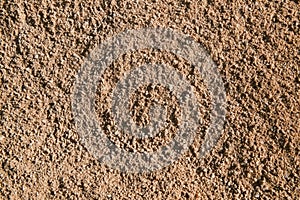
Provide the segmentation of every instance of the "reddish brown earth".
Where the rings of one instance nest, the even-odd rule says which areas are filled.
[[[98,1],[65,0],[61,1],[39,1],[1,0],[0,8],[0,199],[296,199],[300,199],[300,81],[299,52],[300,46],[299,29],[300,7],[298,1],[253,1],[249,4],[242,1],[217,1],[211,0],[198,2],[186,0],[178,1],[113,1],[109,3]],[[225,85],[227,104],[226,121],[223,134],[213,151],[201,159],[197,158],[201,136],[184,156],[168,167],[151,173],[136,174],[124,173],[108,168],[96,159],[80,142],[80,137],[75,127],[71,106],[75,77],[87,56],[100,42],[127,29],[137,29],[144,27],[162,27],[171,28],[191,36],[196,41],[203,45],[217,65]],[[152,53],[148,51],[144,53],[154,62],[163,59],[167,62],[178,59],[171,56],[163,56],[161,52]],[[129,55],[129,61],[119,61],[118,66],[125,69],[135,62],[133,58],[142,52]],[[206,102],[198,95],[199,102]],[[179,59],[183,66],[189,66]],[[146,148],[152,148],[151,143]]]

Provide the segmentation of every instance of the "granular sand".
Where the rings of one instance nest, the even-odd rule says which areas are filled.
[[[140,0],[128,1],[119,0],[110,2],[69,0],[58,1],[18,0],[1,0],[0,5],[0,176],[0,199],[296,199],[300,199],[300,110],[299,25],[299,1],[229,1],[213,0],[199,1],[184,0],[144,1]],[[205,114],[210,109],[206,91],[200,77],[195,85],[199,90],[197,98],[201,105],[204,122],[198,133],[198,137],[187,153],[171,165],[153,173],[133,174],[121,172],[107,167],[96,160],[80,142],[80,138],[75,126],[71,105],[75,76],[89,54],[101,42],[127,29],[137,29],[145,27],[167,27],[189,35],[196,41],[202,44],[216,64],[225,84],[227,105],[226,123],[223,134],[213,151],[201,159],[196,158],[203,136],[204,130],[209,122]],[[163,52],[147,50],[126,55],[114,64],[122,70],[128,69],[142,53],[153,62],[163,60],[173,66],[172,61],[177,60],[183,68],[179,70],[183,73],[190,67],[185,61]],[[157,142],[131,146],[127,148],[147,149],[172,139],[172,133],[164,137],[158,137]],[[113,138],[111,132],[106,134],[122,146],[128,142],[125,138]],[[144,88],[137,98],[142,100]],[[99,98],[97,106],[104,100]],[[144,115],[145,110],[140,110],[140,114]]]

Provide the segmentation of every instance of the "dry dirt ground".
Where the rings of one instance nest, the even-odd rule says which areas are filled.
[[[68,0],[56,1],[22,0],[0,0],[0,199],[296,199],[300,199],[300,112],[299,25],[300,9],[298,0],[290,1],[221,1],[209,0],[201,1],[183,0],[145,1],[141,0],[129,1],[118,0],[113,2]],[[100,162],[80,143],[80,137],[76,129],[71,106],[75,77],[87,56],[99,43],[109,37],[128,29],[137,29],[143,27],[168,27],[191,36],[194,40],[202,44],[216,64],[225,84],[227,105],[226,121],[223,134],[213,151],[201,159],[197,159],[198,143],[192,145],[188,152],[170,166],[151,173],[134,174],[121,172],[111,169]],[[163,57],[163,52],[154,52],[149,50],[128,55],[129,61],[117,64],[121,69],[131,65],[130,58],[142,53],[148,55],[153,62],[164,58],[166,62],[178,59],[171,55]],[[126,144],[126,139],[118,142]],[[199,103],[203,100],[199,94]],[[116,143],[118,138],[112,138]]]

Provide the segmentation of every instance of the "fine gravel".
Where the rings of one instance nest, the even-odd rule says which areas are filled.
[[[0,199],[196,199],[300,199],[300,29],[300,8],[298,0],[269,1],[177,0],[150,1],[136,0],[91,1],[79,0],[0,0]],[[168,89],[162,86],[142,87],[131,95],[132,115],[135,122],[140,125],[148,123],[149,102],[155,99],[159,102],[174,105],[175,114],[168,113],[170,125],[166,134],[157,135],[154,140],[132,143],[127,134],[116,137],[116,133],[107,127],[112,120],[102,112],[111,107],[106,98],[122,72],[142,63],[165,63],[175,68],[184,75],[193,77],[193,85],[197,91],[196,96],[199,103],[203,123],[197,132],[197,136],[187,152],[172,164],[156,171],[141,173],[122,172],[107,166],[98,160],[81,142],[72,111],[72,96],[77,73],[89,55],[100,43],[128,29],[152,28],[169,28],[188,35],[205,48],[216,65],[224,83],[227,104],[224,131],[218,142],[211,152],[201,158],[197,157],[209,122],[210,100],[209,93],[201,77],[185,59],[171,53],[158,50],[146,49],[127,53],[113,63],[97,90],[97,110],[99,123],[103,127],[108,138],[126,151],[155,151],[157,146],[166,144],[176,135],[177,119],[176,109],[178,105]]]

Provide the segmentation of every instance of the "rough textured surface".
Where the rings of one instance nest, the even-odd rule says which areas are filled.
[[[0,199],[247,199],[300,199],[300,121],[299,16],[299,1],[285,1],[263,2],[257,0],[247,4],[242,1],[205,1],[199,2],[186,0],[178,1],[114,1],[110,3],[99,1],[34,1],[2,0],[0,4],[0,162]],[[218,67],[225,83],[227,96],[227,120],[224,134],[212,153],[200,160],[195,157],[198,148],[192,147],[189,152],[174,164],[162,170],[149,174],[136,175],[117,172],[104,166],[92,157],[79,142],[71,110],[71,96],[75,76],[89,52],[106,38],[127,29],[156,26],[169,27],[190,35],[207,49]]]
[[[162,145],[166,145],[176,133],[180,124],[179,116],[182,112],[179,101],[169,88],[155,84],[145,85],[141,88],[138,88],[133,94],[129,96],[133,120],[140,125],[148,125],[150,119],[149,110],[152,106],[153,102],[160,105],[166,109],[166,119],[167,125],[162,127],[162,130],[152,137],[139,140],[135,137],[130,137],[130,133],[124,131],[120,136],[114,134],[116,129],[111,110],[112,98],[112,91],[116,86],[117,82],[123,77],[122,75],[127,71],[133,70],[140,66],[146,65],[154,65],[159,63],[163,63],[172,67],[183,75],[196,89],[196,96],[200,106],[198,112],[202,122],[198,124],[198,135],[203,134],[207,127],[209,122],[209,114],[210,110],[209,103],[211,100],[206,87],[199,73],[185,60],[169,52],[156,50],[143,50],[127,54],[115,61],[103,75],[103,77],[97,91],[97,98],[96,98],[99,123],[106,132],[109,138],[121,147],[131,151],[136,150],[142,152],[145,150],[150,151],[155,150]],[[108,127],[115,130],[113,132]]]

